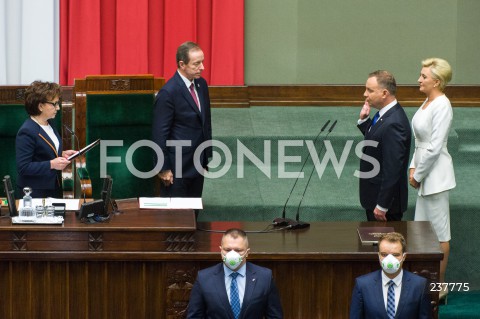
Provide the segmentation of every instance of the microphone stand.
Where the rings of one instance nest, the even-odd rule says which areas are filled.
[[[273,221],[273,225],[276,226],[288,226],[293,224],[297,222],[296,221],[288,218],[285,218],[286,214],[286,207],[289,200],[298,181],[301,173],[307,161],[310,156],[310,152],[308,154],[304,161],[300,171],[297,177],[284,205],[281,218],[275,218]],[[327,120],[327,121],[321,129],[320,131],[315,138],[314,143],[315,144],[318,138],[321,134],[326,128],[330,122],[330,120]]]
[[[77,136],[73,130],[68,126],[65,124],[63,125],[66,130],[72,135],[70,136],[74,136],[76,140],[77,146],[77,150],[80,150],[79,141],[79,140]]]
[[[63,124],[64,128],[72,135],[70,136],[74,136],[76,141],[77,146],[77,150],[80,150],[79,141],[79,140],[72,128],[65,124]],[[83,185],[82,177],[78,174],[78,170],[77,173],[79,180],[81,188],[82,194],[81,194],[83,198],[83,203],[86,203],[86,192],[84,187],[87,187]]]
[[[311,179],[315,170],[315,165],[316,167],[317,162],[314,162],[314,164],[308,180],[303,193],[301,199],[297,208],[295,223],[293,224],[291,228],[293,229],[297,229],[306,228],[310,226],[310,224],[306,222],[303,222],[299,220],[299,215],[300,207],[303,201],[304,197],[304,196],[309,185]],[[330,133],[331,133],[337,122],[337,120],[335,120],[335,121],[330,128],[325,138],[326,139]],[[323,150],[324,146],[322,143],[322,147],[318,153],[319,156]]]

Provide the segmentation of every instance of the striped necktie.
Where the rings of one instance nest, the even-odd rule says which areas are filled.
[[[391,279],[388,283],[389,287],[388,286],[387,301],[387,313],[388,319],[394,319],[395,315],[395,296],[394,283]]]
[[[238,287],[236,279],[239,274],[235,272],[229,275],[232,277],[230,289],[230,300],[231,308],[234,314],[235,319],[239,319],[240,309],[240,303]]]

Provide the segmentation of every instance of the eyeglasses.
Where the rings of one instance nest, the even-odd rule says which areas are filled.
[[[47,101],[43,102],[51,105],[55,107],[60,106],[60,101],[53,102]]]

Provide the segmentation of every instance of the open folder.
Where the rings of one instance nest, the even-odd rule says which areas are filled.
[[[98,139],[96,140],[90,144],[83,148],[79,151],[75,153],[67,158],[69,161],[76,158],[81,155],[82,155],[87,152],[94,147],[100,143],[100,139]]]

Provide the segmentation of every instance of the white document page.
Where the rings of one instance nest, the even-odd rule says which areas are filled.
[[[142,209],[203,209],[203,204],[201,198],[183,198],[171,197],[173,198],[165,197],[139,197],[139,207]]]

